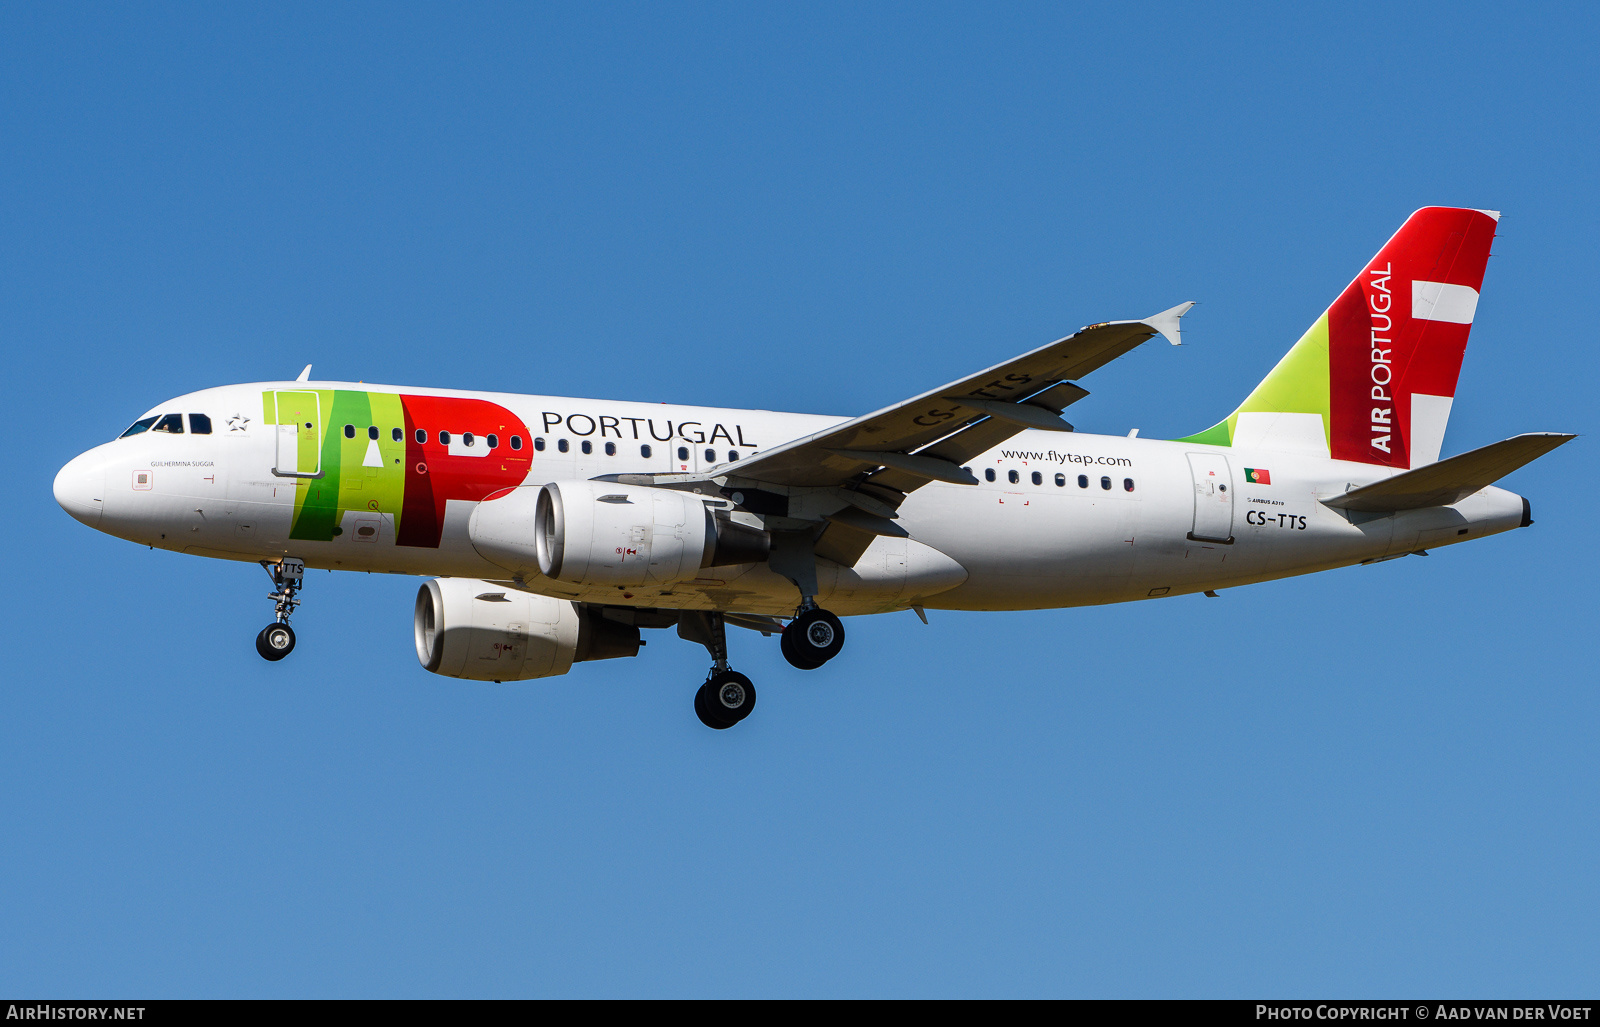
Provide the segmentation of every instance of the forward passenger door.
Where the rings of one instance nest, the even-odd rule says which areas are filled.
[[[282,391],[274,393],[275,408],[272,421],[276,424],[276,455],[273,474],[280,477],[317,478],[322,477],[321,458],[322,422],[319,395],[309,391]]]

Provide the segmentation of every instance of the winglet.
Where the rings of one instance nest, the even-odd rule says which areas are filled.
[[[306,382],[310,380],[310,376],[312,365],[308,363],[296,379],[297,382]]]
[[[1195,305],[1195,301],[1188,301],[1143,319],[1142,323],[1157,331],[1174,346],[1181,345],[1179,319]]]

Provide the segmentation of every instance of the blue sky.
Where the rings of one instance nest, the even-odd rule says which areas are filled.
[[[413,579],[313,574],[290,661],[268,666],[251,645],[270,613],[260,569],[141,549],[77,525],[50,498],[54,470],[164,398],[214,384],[288,378],[313,361],[318,377],[853,414],[878,407],[1102,319],[1137,317],[1195,298],[1184,347],[1148,346],[1092,376],[1072,419],[1082,430],[1178,437],[1226,415],[1413,208],[1434,203],[1505,210],[1447,438],[1447,454],[1534,429],[1594,433],[1598,16],[1586,5],[945,5],[139,5],[12,5],[0,10],[0,324],[13,425],[0,745],[0,993],[189,996],[974,996],[1583,995],[1600,984],[1600,850],[1591,438],[1580,439],[1505,482],[1532,499],[1535,528],[1419,557],[1198,597],[1095,609],[851,620],[846,655],[809,676],[786,667],[773,640],[737,633],[733,658],[761,687],[761,709],[735,731],[707,732],[689,709],[705,652],[659,632],[638,660],[583,665],[568,677],[497,687],[433,677],[417,666],[409,635]]]

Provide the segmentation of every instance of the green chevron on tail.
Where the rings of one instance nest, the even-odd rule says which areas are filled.
[[[1314,414],[1322,419],[1325,441],[1330,441],[1329,315],[1325,311],[1238,407],[1224,420],[1201,432],[1176,441],[1231,447],[1241,413],[1273,413]]]

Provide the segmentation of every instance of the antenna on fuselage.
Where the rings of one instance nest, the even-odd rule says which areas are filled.
[[[308,363],[296,379],[297,382],[309,382],[312,365]]]

